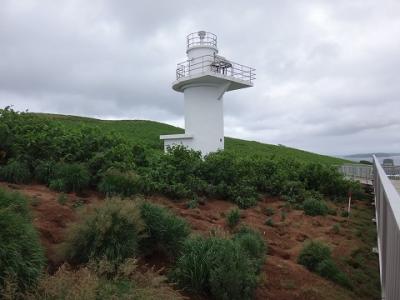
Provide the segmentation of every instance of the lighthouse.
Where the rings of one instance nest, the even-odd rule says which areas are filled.
[[[176,91],[184,94],[184,108],[185,130],[184,134],[161,135],[159,139],[164,140],[164,148],[166,152],[170,146],[182,145],[190,149],[201,151],[202,155],[224,149],[224,134],[223,101],[225,92],[236,90],[253,86],[253,82],[255,78],[255,69],[250,67],[239,64],[225,58],[219,55],[217,45],[217,38],[215,34],[204,31],[198,31],[187,36],[186,43],[187,60],[177,65],[176,74],[176,79],[172,84],[172,88]]]

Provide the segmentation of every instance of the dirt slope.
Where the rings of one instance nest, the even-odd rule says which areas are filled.
[[[242,217],[241,222],[259,230],[264,236],[268,244],[268,256],[261,275],[261,282],[256,292],[256,299],[290,299],[299,300],[334,299],[372,299],[356,296],[350,291],[345,289],[310,272],[296,262],[300,250],[307,239],[316,239],[326,242],[332,247],[335,260],[350,256],[354,251],[364,246],[361,238],[357,237],[353,229],[352,220],[339,216],[313,217],[305,216],[302,211],[288,209],[283,201],[276,198],[265,198],[255,207],[242,211]],[[46,254],[49,261],[49,271],[53,272],[60,263],[57,258],[56,251],[58,246],[63,240],[67,223],[76,221],[78,207],[103,200],[101,196],[93,192],[83,195],[68,194],[65,206],[59,203],[59,193],[54,192],[42,185],[15,185],[0,183],[1,187],[18,190],[31,198],[34,215],[34,224],[39,230],[42,242],[46,249]],[[209,200],[201,202],[197,208],[189,209],[186,203],[173,201],[164,197],[150,197],[148,200],[168,207],[188,221],[195,233],[206,234],[212,229],[219,228],[229,232],[225,219],[225,215],[234,205],[228,202],[219,200]],[[366,209],[367,205],[363,202],[356,201],[353,210]],[[154,257],[148,262],[153,262],[158,265],[163,265],[163,261]],[[334,232],[333,227],[337,223],[340,227],[340,233]],[[269,226],[264,223],[268,218],[272,219],[273,226]],[[267,209],[275,211],[271,217],[266,215]]]

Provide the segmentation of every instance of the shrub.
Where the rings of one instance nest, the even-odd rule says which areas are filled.
[[[51,178],[53,178],[54,174],[55,163],[51,161],[39,161],[36,166],[34,171],[34,175],[36,180],[41,183],[48,184],[50,183]]]
[[[267,247],[263,238],[260,233],[245,226],[242,226],[239,230],[235,235],[233,239],[240,244],[241,247],[246,251],[249,256],[254,262],[255,267],[259,272],[265,259],[266,254],[267,250]]]
[[[265,222],[265,225],[272,227],[274,226],[274,223],[272,218],[268,218]]]
[[[267,207],[267,208],[264,209],[264,214],[268,216],[273,216],[275,214],[275,210],[272,208]]]
[[[164,253],[170,257],[174,257],[179,254],[180,250],[185,239],[186,239],[190,232],[189,228],[185,220],[176,216],[163,207],[146,202],[141,205],[141,215],[146,225],[147,238],[143,242],[143,248],[150,252],[158,250]]]
[[[54,179],[50,181],[50,187],[58,191],[71,192],[79,192],[88,187],[90,179],[90,174],[86,167],[82,164],[76,163],[58,163],[55,167]]]
[[[198,293],[211,295],[214,299],[251,299],[257,283],[257,271],[252,260],[239,242],[222,238],[214,237],[205,238],[201,237],[198,237],[189,239],[185,242],[182,255],[178,260],[172,276],[181,286]]]
[[[28,166],[25,162],[21,162],[16,160],[11,160],[4,166],[0,167],[0,178],[3,180],[10,182],[19,184],[26,183],[30,182],[32,176]]]
[[[232,208],[228,213],[226,219],[227,217],[227,223],[230,228],[233,228],[239,223],[240,219],[240,213],[239,209],[235,208]]]
[[[8,209],[8,210],[18,214],[28,219],[29,219],[29,211],[27,199],[22,195],[20,193],[14,192],[10,192],[3,190],[5,189],[0,188],[0,209]]]
[[[120,264],[113,274],[104,274],[103,270],[104,266],[114,268],[113,263],[104,260],[97,263],[91,263],[86,266],[79,268],[73,268],[67,264],[62,265],[54,275],[47,275],[42,278],[34,292],[27,298],[32,300],[53,299],[75,300],[82,299],[88,300],[119,299],[142,299],[151,300],[166,299],[177,300],[184,299],[179,292],[174,290],[171,285],[166,282],[166,277],[151,269],[143,273],[138,267],[137,261],[133,259],[128,259]]]
[[[98,187],[99,191],[109,196],[116,196],[118,195],[128,197],[136,194],[141,191],[140,182],[140,178],[135,172],[131,171],[122,172],[116,169],[111,168],[105,172]]]
[[[239,206],[239,208],[245,209],[253,206],[257,203],[259,196],[257,192],[254,187],[245,183],[241,183],[241,184],[230,188],[229,193],[228,191],[229,197],[230,199]]]
[[[49,182],[49,188],[55,191],[62,192],[67,191],[66,184],[64,180],[62,179],[54,179]]]
[[[318,264],[327,259],[331,259],[331,252],[330,248],[326,245],[320,242],[316,241],[307,242],[301,251],[298,258],[298,263],[303,265],[311,271],[316,271]]]
[[[339,270],[337,266],[333,261],[332,259],[325,259],[319,263],[316,269],[316,273],[341,285],[345,287],[351,288],[352,286],[349,280],[345,274]]]
[[[134,201],[125,201],[114,199],[110,199],[95,207],[90,211],[83,213],[81,217],[81,221],[71,226],[68,231],[66,240],[63,245],[62,252],[68,262],[75,263],[84,263],[89,261],[90,259],[97,260],[105,258],[116,263],[118,263],[127,258],[136,256],[138,252],[139,243],[143,235],[145,226],[141,218],[139,206]]]
[[[194,198],[188,201],[187,204],[187,208],[192,209],[197,208],[199,204],[199,202],[197,198],[198,197],[194,197]]]
[[[327,206],[324,201],[318,200],[311,198],[307,199],[303,202],[303,209],[306,215],[313,216],[321,215],[325,215],[327,214],[329,210]]]
[[[7,284],[11,282],[16,285],[17,290],[23,291],[33,286],[36,282],[44,267],[44,257],[43,250],[40,244],[39,238],[37,233],[31,222],[26,210],[26,203],[21,196],[15,193],[7,193],[0,189],[0,239],[1,243],[0,252],[0,295],[2,294]],[[15,199],[15,203],[10,202]]]
[[[340,232],[340,226],[339,224],[335,224],[332,226],[332,230],[334,234],[339,234]]]

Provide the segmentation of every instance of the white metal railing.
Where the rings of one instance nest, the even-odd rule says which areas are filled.
[[[176,77],[178,79],[189,76],[203,73],[210,72],[223,75],[227,77],[231,77],[252,83],[255,79],[255,69],[250,67],[233,62],[226,59],[220,56],[216,55],[206,55],[198,57],[177,64]]]
[[[346,176],[352,179],[360,179],[364,180],[369,181],[373,180],[373,166],[371,165],[351,164],[347,164],[339,166],[339,172]]]
[[[375,200],[378,243],[381,282],[382,298],[386,300],[396,300],[400,299],[400,197],[375,155],[373,157]]]
[[[354,179],[360,179],[368,181],[373,180],[373,165],[351,164],[345,164],[338,167],[339,172],[349,178]],[[385,173],[391,180],[400,180],[400,166],[382,166]]]
[[[390,179],[395,180],[400,180],[400,166],[382,166],[385,172],[388,176]]]
[[[203,31],[199,31],[189,34],[187,37],[187,47],[188,49],[195,46],[203,46],[201,45],[211,46],[217,48],[217,36],[214,34],[210,32]]]

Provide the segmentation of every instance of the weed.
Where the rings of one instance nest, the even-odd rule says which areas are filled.
[[[268,216],[273,216],[275,214],[275,210],[272,208],[268,207],[264,209],[264,214]]]
[[[321,200],[318,200],[311,198],[307,199],[303,202],[303,209],[306,215],[313,216],[322,215],[326,215],[328,212],[328,208],[325,202]]]
[[[265,221],[265,225],[272,227],[274,227],[275,224],[274,223],[272,218],[269,218]]]
[[[332,232],[335,234],[339,234],[340,232],[340,225],[338,224],[334,224],[332,227]]]
[[[230,228],[234,228],[239,223],[240,219],[240,213],[239,209],[235,208],[232,208],[228,213],[226,219],[227,223]]]

